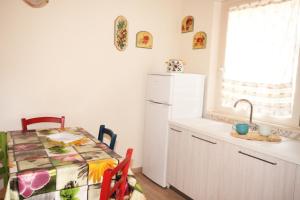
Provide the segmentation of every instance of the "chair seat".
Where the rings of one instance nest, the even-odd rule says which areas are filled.
[[[5,132],[0,132],[0,148],[1,146],[0,157],[1,160],[0,165],[0,174],[3,178],[4,182],[4,185],[6,185],[8,181],[9,173],[8,163],[7,146],[7,136]]]

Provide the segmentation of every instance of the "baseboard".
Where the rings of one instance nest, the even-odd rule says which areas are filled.
[[[188,200],[194,200],[182,192],[180,191],[176,188],[172,186],[170,186],[170,189],[174,191],[185,199]]]
[[[142,167],[136,167],[138,168],[133,168],[131,169],[133,173],[141,173],[142,171]]]

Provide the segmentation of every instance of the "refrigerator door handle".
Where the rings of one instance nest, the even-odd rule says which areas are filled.
[[[146,100],[152,103],[163,105],[171,106],[171,104],[158,102],[153,100]]]

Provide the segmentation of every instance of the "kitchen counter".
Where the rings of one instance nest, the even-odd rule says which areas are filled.
[[[279,159],[299,165],[300,165],[300,141],[292,140],[288,138],[282,137],[282,141],[279,143],[266,142],[245,140],[233,137],[232,137],[230,133],[232,129],[232,125],[227,123],[219,122],[207,119],[199,118],[194,118],[190,119],[178,119],[170,120],[169,123],[171,125],[186,129],[196,134],[198,133],[219,140],[223,141],[255,151],[261,153],[278,158]]]

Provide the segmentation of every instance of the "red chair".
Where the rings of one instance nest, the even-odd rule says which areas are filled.
[[[116,200],[123,200],[124,198],[126,186],[127,176],[133,150],[131,148],[127,150],[127,151],[125,159],[115,168],[113,169],[108,169],[104,172],[103,179],[100,196],[100,200],[109,200],[109,199],[116,191]],[[111,185],[112,177],[120,173],[121,174],[121,178],[117,181],[115,183],[113,187],[111,189]]]
[[[59,123],[61,124],[61,128],[64,128],[65,118],[63,115],[61,118],[55,117],[42,117],[32,118],[28,119],[22,118],[22,131],[25,132],[27,131],[27,126],[31,124],[40,123],[48,123],[46,122],[55,123]]]

